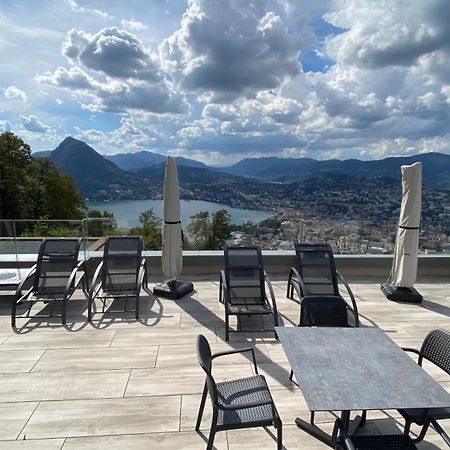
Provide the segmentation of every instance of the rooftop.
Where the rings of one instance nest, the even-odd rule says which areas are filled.
[[[289,365],[280,344],[275,340],[272,332],[232,333],[228,344],[224,341],[223,310],[218,300],[218,276],[194,277],[196,292],[190,297],[175,301],[150,297],[143,297],[140,321],[134,321],[134,314],[97,314],[92,325],[87,323],[86,302],[80,292],[70,302],[67,327],[61,326],[59,319],[18,319],[18,329],[15,333],[10,326],[10,307],[6,297],[0,299],[0,449],[66,450],[87,449],[203,449],[210,424],[210,403],[206,407],[202,426],[204,435],[195,433],[194,427],[205,376],[195,358],[195,338],[201,332],[212,344],[213,351],[254,345],[260,372],[266,376],[284,425],[284,445],[286,449],[324,449],[329,448],[296,427],[294,421],[297,416],[308,417],[309,412],[299,389],[289,381]],[[363,325],[380,327],[400,346],[419,347],[427,332],[435,328],[450,328],[448,294],[450,287],[450,277],[421,277],[415,287],[427,298],[421,305],[397,304],[387,301],[378,288],[382,278],[348,277],[357,299]],[[218,450],[275,449],[275,441],[264,429],[218,432],[215,443]],[[272,279],[280,313],[285,326],[292,326],[298,322],[299,305],[285,297],[286,278],[273,275]],[[217,360],[216,376],[220,380],[242,377],[252,373],[252,366],[246,356],[234,356]],[[385,433],[402,430],[403,422],[394,411],[369,412],[369,419],[364,431]],[[431,429],[419,449],[444,448],[444,441]],[[329,413],[319,413],[316,420],[330,430],[335,418]],[[437,370],[429,372],[450,392],[449,377]],[[258,329],[259,319],[252,319],[254,328]],[[450,421],[442,425],[449,430]],[[124,305],[110,305],[114,309]]]

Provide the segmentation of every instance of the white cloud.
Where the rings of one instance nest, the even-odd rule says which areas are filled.
[[[7,131],[11,131],[12,129],[11,123],[8,121],[0,120],[0,131],[2,132]]]
[[[288,30],[281,17],[273,11],[266,11],[262,5],[232,0],[223,0],[219,2],[212,2],[205,0],[192,0],[182,19],[180,28],[160,45],[161,58],[167,70],[171,71],[184,89],[197,91],[216,102],[229,102],[240,96],[253,97],[258,90],[277,88],[284,80],[294,77],[301,72],[297,59],[299,52],[314,39],[307,29],[303,34]]]
[[[11,85],[4,90],[4,96],[8,99],[19,100],[24,103],[27,102],[27,94],[15,86]]]
[[[70,7],[71,7],[72,11],[79,13],[87,13],[105,19],[114,19],[114,17],[105,12],[98,9],[90,9],[78,4],[79,3],[74,0],[66,0]]]
[[[48,128],[48,127],[43,124],[35,115],[29,115],[28,117],[23,115],[20,115],[19,117],[22,125],[25,129],[31,132],[36,133],[43,133],[47,132]]]
[[[133,19],[129,20],[123,19],[121,21],[122,26],[129,29],[133,31],[140,31],[145,30],[149,27],[147,25],[139,21]]]

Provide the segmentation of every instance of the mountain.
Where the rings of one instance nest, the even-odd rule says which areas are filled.
[[[246,181],[244,177],[214,171],[208,168],[198,167],[191,167],[179,164],[177,167],[179,181],[181,185],[190,184],[214,184],[225,180],[234,181],[240,179]],[[165,162],[161,164],[134,170],[132,172],[142,177],[156,181],[163,182],[165,174]]]
[[[127,170],[140,169],[164,163],[167,158],[166,156],[148,151],[141,151],[134,153],[124,153],[112,155],[105,155],[105,158],[115,163],[120,169]],[[198,161],[182,157],[175,157],[178,166],[198,167],[209,168],[206,164]]]
[[[67,137],[59,145],[56,149],[51,152],[50,158],[59,168],[73,177],[82,194],[86,197],[103,199],[114,198],[142,198],[149,197],[153,194],[156,186],[128,172],[121,169],[116,165],[98,153],[91,147],[85,143],[71,137]]]
[[[245,159],[227,168],[221,168],[224,172],[254,177],[269,181],[286,182],[298,180],[313,175],[331,174],[352,175],[357,175],[365,177],[391,177],[397,179],[401,177],[400,166],[422,161],[423,167],[423,181],[429,184],[447,183],[450,179],[450,155],[432,152],[406,157],[391,157],[379,160],[365,161],[355,159],[343,160],[329,160],[321,161],[308,158],[279,158],[275,157],[261,158],[251,158]]]
[[[51,152],[51,150],[47,150],[49,151],[40,151],[34,152],[32,153],[32,157],[49,157]]]

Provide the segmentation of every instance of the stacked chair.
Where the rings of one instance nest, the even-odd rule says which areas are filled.
[[[125,303],[124,312],[127,312],[127,304],[129,298],[135,298],[136,305],[135,310],[136,319],[139,319],[139,311],[140,293],[142,286],[149,293],[147,281],[147,267],[145,258],[142,255],[143,244],[142,237],[136,236],[127,236],[125,237],[108,237],[105,242],[103,257],[95,272],[90,289],[88,301],[88,319],[92,322],[93,312],[93,306],[96,299],[100,299],[103,303],[103,307],[102,312],[105,313],[106,301],[109,299],[125,299]]]
[[[354,326],[359,326],[359,319],[356,301],[349,285],[345,279],[336,269],[333,252],[329,244],[315,244],[295,243],[296,261],[296,266],[292,267],[288,279],[286,296],[293,300],[295,291],[301,303],[305,298],[310,296],[316,298],[333,298],[345,300],[339,290],[339,281],[345,286],[351,305],[346,303],[350,321]]]
[[[212,450],[215,434],[219,431],[244,428],[274,426],[277,431],[277,449],[282,450],[282,422],[276,408],[264,376],[258,374],[255,356],[253,349],[249,348],[238,350],[234,350],[211,354],[210,346],[207,340],[203,335],[198,335],[197,340],[197,357],[200,365],[206,374],[206,378],[196,425],[196,431],[200,430],[201,421],[208,392],[212,403],[213,413],[211,428],[207,445],[207,450]],[[245,352],[251,353],[256,375],[241,379],[217,383],[212,374],[212,363],[215,358]]]
[[[241,316],[248,316],[257,315],[268,316],[272,318],[274,326],[278,326],[278,318],[277,307],[275,298],[270,280],[267,274],[264,270],[261,249],[256,246],[226,246],[224,249],[225,263],[224,270],[221,271],[220,279],[219,296],[220,301],[224,303],[225,311],[225,338],[228,342],[230,329],[229,320],[231,316],[236,316],[238,321],[238,330],[242,332],[241,325]],[[267,294],[267,290],[269,291],[270,301]]]
[[[48,238],[42,240],[38,254],[37,262],[30,270],[26,277],[18,286],[12,306],[11,317],[11,325],[15,328],[17,308],[19,304],[29,304],[27,316],[28,318],[32,307],[36,302],[53,303],[49,316],[51,316],[57,302],[62,302],[62,324],[66,324],[67,303],[81,282],[85,295],[87,295],[87,283],[84,271],[84,261],[78,262],[81,239],[71,238]],[[32,286],[23,293],[24,288],[31,282]]]

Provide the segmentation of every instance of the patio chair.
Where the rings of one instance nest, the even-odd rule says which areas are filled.
[[[227,351],[211,354],[210,346],[207,340],[203,335],[198,335],[197,340],[197,357],[200,365],[206,374],[206,377],[195,429],[199,432],[207,395],[208,393],[212,402],[213,414],[210,432],[206,450],[212,449],[216,432],[226,430],[245,428],[274,426],[277,430],[277,449],[282,450],[282,422],[276,408],[264,376],[259,375],[254,352],[251,348]],[[212,361],[219,357],[244,352],[251,352],[256,375],[246,378],[217,383],[212,374]]]
[[[430,332],[425,338],[420,350],[412,348],[402,348],[408,352],[412,352],[418,355],[418,363],[421,367],[424,359],[432,363],[450,375],[450,332],[439,329]],[[405,420],[405,426],[404,433],[409,434],[412,422],[422,427],[420,433],[415,442],[420,442],[424,438],[430,424],[443,439],[450,448],[450,438],[438,422],[440,420],[450,419],[450,408],[436,408],[434,409],[403,409],[399,411]]]
[[[338,418],[335,423],[333,434],[333,442],[336,449],[359,450],[416,450],[417,448],[412,439],[408,436],[403,434],[381,435],[366,435],[350,436],[342,420]]]
[[[352,316],[355,326],[359,326],[359,319],[358,310],[355,298],[348,283],[345,279],[336,269],[333,252],[329,244],[317,244],[295,243],[296,261],[296,267],[292,267],[288,279],[286,297],[293,299],[295,290],[300,301],[306,296],[337,296],[343,298],[339,290],[338,282],[340,281],[345,287],[351,302],[351,306],[347,304],[348,313]]]
[[[237,316],[238,324],[238,330],[242,331],[241,328],[241,316],[250,316],[254,315],[271,316],[274,322],[274,326],[278,326],[278,317],[276,301],[271,283],[267,274],[264,270],[261,249],[256,246],[250,246],[240,247],[228,246],[224,248],[225,265],[224,270],[221,271],[219,293],[219,300],[224,302],[225,312],[225,339],[229,341],[229,320],[230,316]],[[266,285],[270,294],[270,303],[266,291]]]
[[[55,238],[47,238],[42,240],[39,250],[36,264],[30,270],[27,275],[18,286],[12,306],[11,315],[11,326],[16,327],[17,304],[30,303],[26,317],[29,317],[33,304],[40,302],[53,302],[48,318],[52,316],[56,302],[62,302],[62,324],[66,323],[67,302],[73,294],[81,281],[83,290],[87,296],[87,287],[83,261],[78,262],[81,239]],[[22,293],[26,284],[33,283],[26,292]]]
[[[139,311],[140,291],[142,286],[148,293],[147,270],[146,260],[142,255],[143,242],[141,237],[135,236],[117,237],[115,236],[106,238],[104,249],[103,257],[95,272],[90,289],[88,303],[88,319],[92,322],[92,309],[95,299],[101,299],[103,302],[102,314],[105,312],[106,304],[106,299],[125,299],[125,303],[124,312],[127,312],[127,305],[129,297],[134,297],[136,301],[136,310],[135,308],[136,319],[139,319]]]

